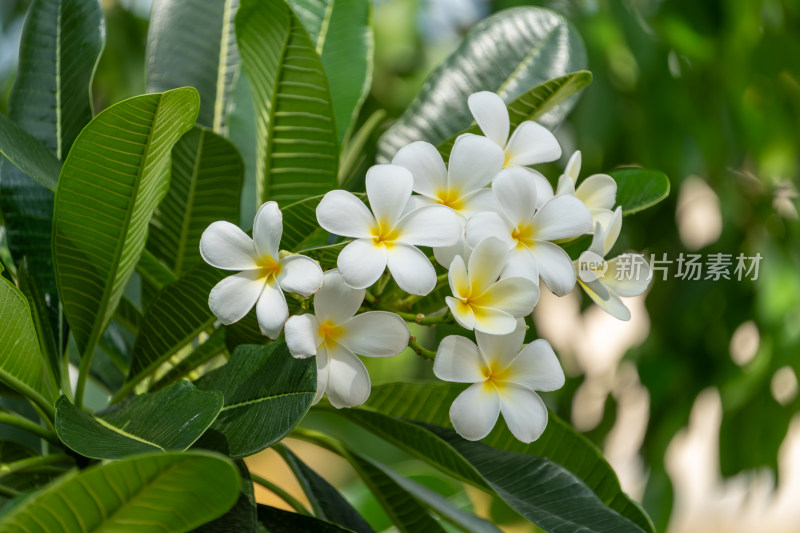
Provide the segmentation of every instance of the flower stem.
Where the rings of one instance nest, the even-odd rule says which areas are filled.
[[[50,472],[50,466],[55,464],[66,463],[72,463],[74,460],[69,456],[65,454],[53,454],[51,455],[31,457],[0,466],[0,480],[14,474],[22,471],[33,472],[43,471]]]
[[[416,342],[416,338],[412,335],[409,340],[408,346],[418,355],[422,357],[427,360],[433,360],[436,356],[436,352],[428,349],[422,346]]]
[[[60,444],[56,434],[28,419],[11,413],[0,412],[0,423],[18,428],[38,436],[54,444]]]
[[[304,505],[285,490],[266,479],[250,471],[250,477],[252,481],[260,485],[276,495],[290,506],[299,514],[310,516],[314,516],[305,507]]]
[[[444,324],[453,322],[453,319],[449,312],[439,316],[426,316],[420,312],[416,314],[403,312],[384,307],[381,307],[381,309],[395,313],[405,320],[420,325],[429,325]]]

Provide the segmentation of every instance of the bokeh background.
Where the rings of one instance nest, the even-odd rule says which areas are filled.
[[[632,163],[663,171],[671,178],[671,196],[658,206],[625,219],[618,249],[632,249],[676,261],[680,254],[727,254],[761,255],[757,280],[677,280],[677,262],[671,263],[665,281],[658,276],[647,295],[628,301],[634,316],[627,324],[608,317],[577,292],[564,298],[545,298],[536,310],[537,331],[554,345],[568,375],[567,386],[545,398],[549,405],[600,447],[619,474],[624,489],[644,504],[660,532],[800,532],[800,430],[798,380],[800,369],[800,229],[797,192],[800,138],[800,3],[790,0],[550,0],[375,0],[376,66],[372,90],[361,120],[377,109],[386,109],[388,121],[402,113],[426,77],[477,21],[493,12],[516,5],[540,5],[562,13],[574,24],[585,42],[594,79],[565,123],[555,131],[564,148],[565,160],[541,169],[554,181],[574,148],[583,151],[583,176]],[[97,110],[144,91],[144,58],[150,0],[103,0],[107,18],[107,44],[93,85]],[[14,76],[20,29],[29,0],[0,0],[0,111],[4,113]],[[298,453],[334,481],[368,513],[380,513],[342,464],[299,445]],[[373,383],[430,376],[430,367],[415,357],[372,362]],[[443,483],[437,488],[457,496],[510,531],[527,531],[512,511]],[[251,467],[281,476],[277,461],[269,453],[252,459]]]

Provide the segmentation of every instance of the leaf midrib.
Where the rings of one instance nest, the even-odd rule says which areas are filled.
[[[227,61],[229,37],[232,25],[231,14],[233,0],[225,0],[222,18],[223,22],[220,40],[220,46],[216,85],[216,90],[214,110],[212,122],[213,131],[222,135],[224,128],[222,121],[224,114],[225,86],[225,78],[228,64]]]
[[[162,447],[155,443],[131,433],[127,432],[121,428],[110,423],[99,417],[95,416],[94,418],[100,425],[109,429],[120,435],[135,441],[143,443],[154,447],[162,451],[166,451],[166,449]]]
[[[178,241],[176,260],[173,270],[174,275],[180,276],[183,268],[185,255],[185,249],[188,237],[190,223],[195,205],[195,194],[206,133],[205,130],[201,130],[195,153],[195,158],[190,181],[189,191],[187,197],[187,202]]]

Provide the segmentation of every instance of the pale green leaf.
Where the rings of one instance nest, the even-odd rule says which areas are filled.
[[[631,167],[612,170],[609,174],[617,183],[616,204],[622,206],[623,215],[630,215],[650,207],[662,201],[670,194],[670,183],[668,178],[663,172]]]

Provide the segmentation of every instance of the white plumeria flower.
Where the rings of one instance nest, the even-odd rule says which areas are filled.
[[[235,225],[225,221],[214,222],[202,234],[200,242],[200,254],[206,262],[216,268],[242,271],[220,281],[211,291],[209,297],[209,308],[223,324],[231,324],[241,319],[255,306],[261,333],[275,340],[288,317],[288,308],[283,291],[294,292],[306,298],[318,290],[322,282],[322,271],[318,263],[303,255],[278,253],[283,227],[282,215],[276,202],[270,201],[263,204],[256,213],[251,238]]]
[[[466,234],[468,243],[473,246],[487,237],[493,236],[501,239],[509,251],[508,263],[503,277],[524,277],[536,283],[540,277],[551,291],[560,296],[568,293],[574,288],[576,277],[571,260],[567,253],[552,241],[577,237],[589,231],[593,225],[591,215],[583,202],[572,196],[554,196],[542,203],[538,198],[543,187],[537,184],[533,172],[523,169],[505,169],[493,180],[492,189],[502,214],[487,212],[474,215],[467,224]]]
[[[493,211],[497,209],[493,195],[486,187],[502,167],[504,160],[503,150],[489,139],[477,135],[465,134],[457,138],[451,151],[447,168],[440,153],[432,144],[422,141],[412,143],[400,149],[391,163],[408,169],[412,174],[414,181],[413,191],[419,194],[411,198],[417,206],[436,204],[446,205],[460,215],[462,233],[467,221],[473,214],[484,211]],[[434,256],[441,265],[447,268],[463,246],[463,233],[461,242],[451,246],[433,248]]]
[[[530,280],[519,277],[509,277],[497,280],[504,268],[508,252],[507,246],[497,238],[489,237],[478,244],[469,256],[468,266],[460,255],[456,256],[451,264],[448,276],[450,286],[453,296],[446,297],[446,302],[456,321],[464,328],[492,334],[507,334],[514,330],[517,318],[531,313],[540,296],[538,286]]]
[[[648,263],[642,254],[623,254],[608,261],[604,259],[615,243],[620,233],[622,220],[622,210],[619,206],[613,213],[609,225],[603,226],[600,222],[596,223],[592,244],[574,263],[574,268],[577,274],[578,282],[591,299],[607,312],[620,320],[629,320],[631,316],[630,311],[619,298],[638,296],[646,291],[651,277]]]
[[[410,334],[407,323],[396,314],[382,311],[370,311],[359,315],[355,315],[365,296],[365,290],[350,288],[337,270],[325,272],[323,286],[314,297],[314,315],[308,314],[290,317],[286,322],[285,333],[287,346],[294,357],[303,358],[316,355],[318,383],[315,404],[325,393],[334,408],[351,407],[363,404],[368,398],[371,386],[368,372],[363,363],[355,354],[373,357],[387,357],[396,355],[404,350],[408,344]]]
[[[576,185],[580,171],[582,158],[580,151],[575,151],[569,160],[564,172],[559,179],[556,192],[559,195],[568,195],[575,196],[583,202],[592,214],[594,224],[600,222],[606,227],[613,215],[613,208],[616,201],[617,184],[611,176],[604,174],[595,174],[584,179],[576,190]]]
[[[548,418],[547,408],[536,391],[553,391],[563,386],[566,377],[549,342],[539,339],[523,347],[526,323],[519,319],[516,329],[508,335],[489,335],[477,331],[475,335],[477,345],[463,336],[448,336],[440,343],[434,363],[434,374],[439,378],[446,381],[472,384],[455,399],[450,410],[450,419],[456,431],[467,440],[480,440],[491,432],[501,412],[511,433],[522,442],[529,443],[539,438],[545,429]]]
[[[412,193],[413,177],[406,168],[395,165],[375,165],[367,171],[366,189],[372,212],[352,193],[342,190],[328,192],[319,204],[316,211],[319,225],[333,234],[356,238],[339,253],[337,264],[345,283],[354,288],[366,288],[376,282],[387,267],[400,288],[409,294],[426,295],[432,291],[436,283],[436,273],[429,259],[416,246],[440,247],[453,245],[458,241],[462,233],[458,215],[450,208],[443,205],[429,205],[414,209],[406,208]]]
[[[546,162],[554,161],[561,157],[561,147],[553,134],[544,127],[533,121],[524,121],[516,129],[509,140],[510,126],[510,120],[506,105],[502,98],[496,94],[488,91],[483,91],[470,95],[468,99],[468,106],[479,127],[486,137],[490,139],[504,150],[505,155],[504,168],[526,166]]]

